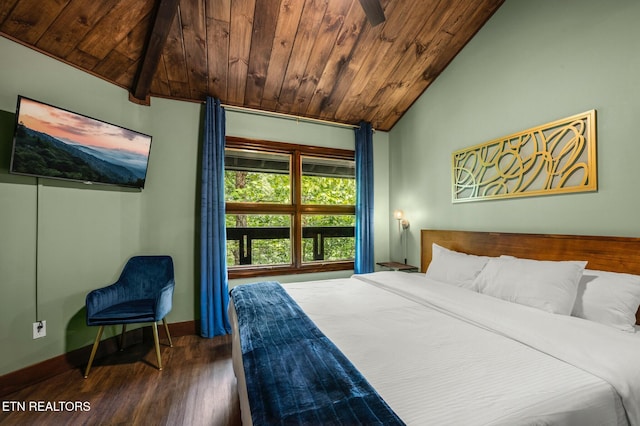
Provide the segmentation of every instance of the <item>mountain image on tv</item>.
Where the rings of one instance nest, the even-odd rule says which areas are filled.
[[[19,101],[11,168],[12,173],[86,182],[110,184],[142,188],[145,181],[151,140],[149,136],[64,110],[21,97]]]

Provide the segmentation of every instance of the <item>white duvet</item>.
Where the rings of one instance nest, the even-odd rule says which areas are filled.
[[[379,272],[343,279],[283,284],[285,288],[318,326],[348,357],[400,417],[409,425],[631,425],[640,426],[640,334],[627,333],[574,317],[555,315],[427,279],[424,275],[395,272]]]

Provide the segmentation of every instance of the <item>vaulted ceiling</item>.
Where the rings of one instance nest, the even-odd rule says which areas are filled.
[[[365,120],[371,122],[376,129],[388,131],[500,6],[504,0],[380,0],[386,20],[375,26],[368,21],[360,0],[1,0],[0,5],[0,35],[62,61],[128,90],[132,101],[149,104],[151,96],[201,102],[208,96],[217,97],[224,104],[350,124]]]

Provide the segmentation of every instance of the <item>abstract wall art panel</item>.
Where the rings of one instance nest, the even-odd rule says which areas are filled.
[[[597,191],[596,130],[596,110],[591,111],[558,120],[484,143],[453,152],[452,157],[452,199],[453,203],[528,196],[534,196],[592,191]]]

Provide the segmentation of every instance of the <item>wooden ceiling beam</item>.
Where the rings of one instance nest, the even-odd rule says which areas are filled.
[[[371,26],[374,27],[385,21],[385,15],[380,0],[359,0],[362,7],[364,11]]]
[[[149,94],[153,78],[159,64],[164,47],[171,28],[172,23],[178,10],[179,0],[159,0],[158,10],[156,16],[136,80],[128,98],[133,102],[146,105],[150,104]]]

